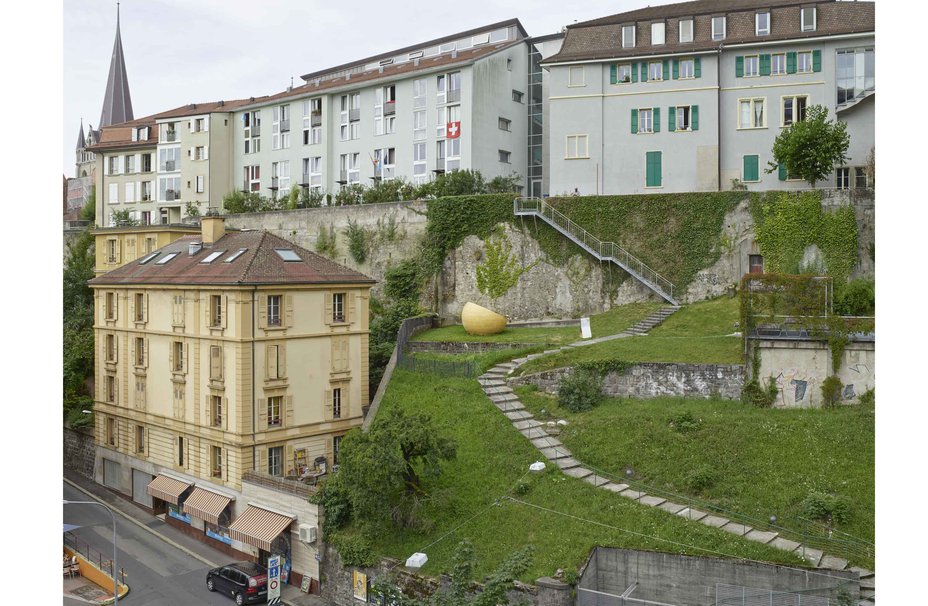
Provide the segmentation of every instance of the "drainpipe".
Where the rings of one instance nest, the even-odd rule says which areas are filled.
[[[716,113],[717,133],[717,171],[718,191],[722,191],[721,166],[721,141],[722,137],[721,130],[721,88],[720,84],[721,68],[721,59],[724,42],[721,42],[718,48],[717,63],[717,109]]]
[[[252,368],[251,366],[252,382],[252,448],[253,470],[257,471],[256,448],[255,444],[256,436],[255,427],[256,429],[256,386],[255,363],[255,343],[256,333],[255,329],[256,321],[256,286],[253,286],[252,303],[251,354]]]
[[[601,97],[601,116],[600,121],[601,143],[601,161],[602,171],[597,170],[597,195],[604,194],[605,168],[605,153],[604,149],[605,141],[604,118],[604,106],[605,96],[603,90],[600,99]],[[600,181],[602,181],[602,190],[600,190]],[[598,165],[596,169],[600,169]],[[600,79],[602,80],[602,75]]]

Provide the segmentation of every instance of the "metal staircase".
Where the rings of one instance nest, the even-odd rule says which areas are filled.
[[[673,284],[623,248],[612,242],[604,242],[597,238],[541,199],[535,198],[517,198],[514,202],[514,215],[519,216],[534,216],[540,218],[582,248],[601,261],[612,262],[671,304],[675,306],[680,305],[673,296]]]

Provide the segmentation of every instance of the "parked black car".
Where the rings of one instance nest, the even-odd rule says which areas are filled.
[[[207,587],[209,591],[217,591],[233,598],[238,606],[253,603],[266,601],[267,591],[267,568],[252,562],[238,562],[210,570],[207,574]]]

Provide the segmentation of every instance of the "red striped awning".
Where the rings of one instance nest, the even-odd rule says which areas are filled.
[[[184,503],[184,512],[213,524],[218,524],[218,517],[231,501],[232,497],[228,496],[205,489],[199,486],[195,486],[193,491],[187,498]]]
[[[180,495],[193,484],[187,483],[174,478],[159,474],[147,485],[147,493],[152,496],[177,505]]]
[[[234,521],[229,528],[231,538],[266,551],[271,551],[271,542],[290,526],[293,521],[292,517],[273,512],[254,505],[249,504],[245,512]]]

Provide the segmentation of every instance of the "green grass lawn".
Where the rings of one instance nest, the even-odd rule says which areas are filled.
[[[576,570],[596,544],[704,555],[719,555],[795,564],[801,562],[790,554],[685,520],[661,510],[652,509],[552,470],[536,474],[527,472],[529,465],[541,457],[529,441],[516,431],[484,395],[474,379],[444,377],[396,369],[381,406],[426,411],[457,444],[457,456],[439,477],[426,480],[425,488],[432,493],[445,495],[438,504],[425,507],[435,526],[427,532],[412,532],[390,527],[375,529],[368,535],[379,554],[403,560],[416,551],[425,551],[429,559],[422,572],[432,576],[450,569],[452,551],[464,537],[473,541],[479,563],[475,575],[478,579],[495,569],[509,553],[529,542],[537,548],[534,561],[521,580],[532,582],[542,575],[553,575],[558,568]],[[525,505],[501,498],[509,494],[530,504]],[[542,507],[576,517],[570,518],[533,507]]]
[[[844,496],[850,504],[849,522],[835,528],[870,542],[874,541],[874,405],[866,404],[829,409],[760,409],[729,401],[664,398],[648,400],[609,399],[589,412],[573,414],[557,406],[557,399],[525,386],[516,390],[525,406],[539,418],[565,418],[569,424],[559,438],[583,464],[622,476],[628,468],[634,469],[634,478],[647,485],[708,501],[728,510],[764,520],[775,514],[781,526],[798,529],[802,502],[811,490]],[[699,421],[699,428],[682,434],[671,426],[671,419],[686,412]],[[709,478],[708,485],[698,490],[697,473]]]
[[[460,324],[428,330],[416,335],[413,340],[419,341],[467,342],[522,343],[557,344],[566,344],[580,339],[580,326],[527,328],[510,327],[495,335],[469,335]],[[630,327],[660,307],[658,303],[635,303],[617,307],[603,313],[591,316],[591,330],[594,338],[618,333]]]
[[[631,362],[663,362],[737,364],[742,362],[740,336],[726,336],[735,332],[739,314],[739,303],[737,298],[722,298],[689,305],[682,308],[653,330],[648,335],[624,338],[573,349],[530,361],[520,368],[520,374],[528,374],[561,367],[572,366],[580,362],[608,359],[618,359]]]

